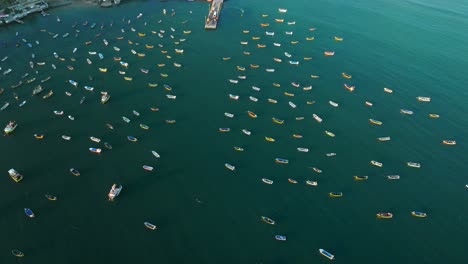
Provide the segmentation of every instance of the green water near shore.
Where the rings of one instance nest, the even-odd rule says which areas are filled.
[[[218,30],[206,32],[202,24],[209,7],[205,3],[167,2],[128,3],[109,9],[85,7],[54,9],[49,17],[33,16],[25,20],[26,24],[0,28],[0,39],[9,45],[0,49],[0,58],[10,56],[0,67],[14,70],[8,76],[0,75],[4,94],[0,95],[0,106],[7,100],[11,104],[0,116],[0,125],[14,119],[20,124],[12,136],[0,138],[1,157],[0,202],[0,263],[221,263],[327,263],[317,250],[324,248],[336,255],[335,263],[466,263],[465,238],[468,232],[465,143],[468,121],[465,116],[468,76],[462,71],[468,67],[467,6],[460,0],[441,4],[434,1],[272,1],[266,6],[263,0],[225,2]],[[42,85],[56,94],[48,100],[31,96],[32,88],[49,75],[53,78]],[[123,184],[123,191],[114,203],[107,202],[106,195],[114,181]],[[13,167],[26,176],[20,184],[13,183],[6,173]],[[12,89],[25,72],[36,78],[35,82]],[[88,140],[92,135],[112,144],[112,151]],[[99,91],[109,91],[112,97],[106,106],[99,103]],[[381,211],[393,212],[394,218],[386,221],[376,219],[375,214]],[[28,66],[32,52],[36,54],[35,62],[46,62],[46,66],[35,66],[37,74]],[[290,52],[300,63],[299,67],[288,64],[284,52]],[[409,215],[412,210],[428,212],[428,219],[418,219]],[[18,260],[10,254],[11,249],[21,249],[27,256]],[[292,87],[291,82],[314,86],[312,92]],[[38,217],[29,220],[23,213],[23,207],[30,207]],[[450,147],[440,144],[443,139],[457,139],[457,146]],[[353,175],[370,175],[367,182],[353,182]],[[273,218],[277,225],[271,226],[260,221],[262,215]],[[143,227],[144,220],[156,224],[159,230],[151,231]],[[131,66],[125,70],[113,58],[118,55]],[[100,146],[103,150],[102,155],[93,155],[86,148]],[[289,158],[290,165],[274,164],[275,157]],[[422,169],[407,168],[407,160],[422,163]],[[344,198],[329,199],[330,191],[342,191]],[[426,104],[416,101],[417,96],[431,96],[432,101]],[[344,81],[357,86],[351,94],[343,88]],[[383,126],[369,126],[368,118],[382,120]],[[384,177],[390,174],[401,174],[400,181],[389,181]],[[247,78],[234,85],[227,81],[246,74]],[[166,31],[163,40],[150,32],[161,29]],[[415,115],[408,116],[398,113],[401,108],[413,110]],[[58,196],[58,201],[50,202],[43,197],[47,193]],[[124,81],[118,70],[124,70],[134,81]],[[274,241],[275,234],[287,235],[287,242]],[[286,120],[283,126],[272,123],[272,116]],[[237,166],[234,173],[223,168],[226,162]],[[305,180],[318,180],[318,188],[305,185]],[[80,82],[78,90],[65,82],[70,79]],[[376,137],[391,136],[391,142],[379,143]],[[314,112],[325,120],[320,125],[311,117]],[[44,141],[34,140],[33,133],[46,134]],[[370,159],[382,162],[383,168],[370,166]],[[80,31],[77,38],[71,26],[76,20]],[[325,50],[335,50],[335,57],[323,57]],[[67,170],[77,168],[82,176],[74,177]],[[131,49],[147,54],[143,59],[133,55]],[[67,60],[61,63],[52,56],[54,51]],[[228,100],[228,93],[240,95],[239,101]],[[258,113],[258,119],[247,117],[246,110]],[[106,57],[102,60],[87,51],[101,52]],[[231,133],[218,133],[219,127],[230,127]],[[128,134],[139,138],[135,144],[126,140]],[[154,172],[143,171],[144,164],[156,167]],[[53,110],[64,110],[64,117],[53,116]],[[310,153],[297,152],[296,147],[309,147]],[[274,185],[265,185],[260,178],[273,179]],[[161,154],[160,160],[150,155],[153,148]],[[341,72],[352,74],[352,80],[343,80]],[[428,113],[439,113],[440,119],[428,119]],[[95,92],[84,91],[83,85],[95,86]],[[60,35],[55,40],[40,28]],[[336,138],[326,137],[324,130],[335,132]],[[276,143],[265,142],[264,136],[275,137]],[[225,118],[224,111],[236,114],[234,119]],[[140,122],[150,126],[148,132],[139,128]],[[240,131],[245,128],[253,132],[249,138]],[[393,88],[394,94],[383,93],[383,87]],[[59,138],[65,133],[73,139],[67,142]],[[339,108],[330,107],[329,99],[339,103]],[[163,83],[174,87],[170,92],[163,90]],[[245,152],[234,152],[233,146],[242,146]],[[303,139],[292,139],[293,133],[305,135]],[[308,167],[319,167],[323,174],[315,173]],[[247,67],[246,72],[236,71],[236,65]],[[176,100],[167,100],[166,94],[178,95]],[[274,18],[285,18],[285,24],[275,23]],[[344,42],[334,42],[333,36],[344,37]],[[277,8],[288,8],[287,14],[279,14]],[[295,178],[300,184],[289,184],[287,178]],[[276,32],[274,37],[265,36],[265,30]],[[184,55],[175,54],[174,48],[184,49]],[[158,43],[163,44],[167,54],[161,54]],[[325,157],[328,152],[337,152],[336,158]],[[122,122],[122,115],[133,120],[128,124]],[[187,38],[177,46],[172,43],[179,38]],[[250,69],[248,64],[260,64],[260,69]],[[174,125],[165,124],[166,119],[178,120]],[[105,123],[113,123],[115,130],[106,129]],[[159,84],[158,88],[147,88],[149,82]],[[278,99],[278,104],[267,103],[268,98]],[[270,28],[260,28],[259,23],[270,23]],[[273,57],[283,58],[283,63],[274,63]],[[108,73],[99,72],[98,67],[108,67]],[[364,106],[365,101],[373,101],[373,108]],[[268,45],[265,49],[257,49],[256,43]],[[143,74],[138,68],[150,69],[150,74]],[[275,73],[266,73],[265,68],[276,68]],[[298,107],[291,109],[287,101],[293,101]],[[160,112],[150,112],[150,107],[160,107]],[[251,89],[252,85],[261,87],[260,93]],[[24,100],[29,101],[21,109],[17,105]],[[181,63],[183,68],[172,67],[173,62]],[[20,101],[13,99],[12,92],[19,94]],[[134,18],[141,12],[145,15],[139,21]],[[250,101],[249,96],[258,97],[258,103]],[[162,8],[168,9],[168,16],[162,16]],[[239,41],[249,41],[249,46],[241,46]],[[107,48],[102,42],[102,37],[110,42]],[[286,97],[283,92],[294,93],[295,97]],[[88,97],[83,104],[78,104],[82,96]],[[145,44],[155,45],[154,49],[145,49]],[[139,117],[132,115],[132,109],[141,113]],[[138,37],[137,32],[145,32],[147,37]],[[22,38],[34,45],[29,49]],[[282,84],[280,88],[273,88],[273,82]],[[297,24],[288,26],[286,22],[295,20]],[[274,47],[272,42],[280,42],[282,47]],[[295,31],[291,37],[284,31]],[[23,46],[13,47],[17,40]],[[311,80],[310,74],[321,76]],[[75,121],[66,118],[70,113]]]

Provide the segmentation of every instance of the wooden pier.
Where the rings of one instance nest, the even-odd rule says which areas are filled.
[[[213,0],[207,17],[205,21],[205,29],[208,30],[213,30],[217,28],[217,25],[220,13],[223,3],[224,0]]]

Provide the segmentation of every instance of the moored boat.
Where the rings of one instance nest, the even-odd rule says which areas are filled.
[[[19,182],[23,179],[23,175],[19,173],[14,169],[13,168],[9,170],[8,171],[9,175],[12,179],[13,180],[18,183]]]
[[[274,123],[280,124],[284,124],[284,120],[283,120],[273,117],[272,120]]]
[[[11,251],[11,253],[16,257],[24,257],[24,253],[19,250],[15,250],[17,249]]]
[[[426,218],[427,216],[427,214],[423,212],[416,211],[412,211],[411,214],[412,216],[422,218]]]
[[[273,184],[273,181],[269,179],[265,178],[262,178],[262,181],[265,183],[270,185]]]
[[[375,166],[380,167],[384,166],[383,165],[382,163],[377,161],[371,160],[370,163]]]
[[[429,97],[418,96],[417,99],[418,101],[423,102],[430,102],[431,100],[431,98]]]
[[[111,189],[108,194],[108,197],[109,201],[114,201],[114,200],[120,193],[123,187],[122,185],[114,183],[111,188]]]
[[[445,145],[456,145],[456,141],[454,140],[444,140],[441,142]]]
[[[421,164],[413,162],[407,162],[407,166],[416,168],[420,168],[421,166]]]
[[[270,218],[265,216],[261,216],[261,220],[266,223],[271,225],[275,225],[275,221]]]
[[[90,151],[97,154],[100,154],[102,150],[99,148],[89,148]]]
[[[414,114],[413,113],[413,111],[405,109],[400,109],[400,113],[410,115]]]
[[[289,178],[288,177],[288,182],[292,183],[293,184],[297,184],[298,182],[296,180]]]
[[[343,193],[341,192],[330,192],[329,195],[329,197],[336,198],[342,197],[343,195]]]
[[[354,180],[359,181],[367,180],[368,178],[368,176],[354,176]]]
[[[153,150],[151,151],[153,155],[157,158],[160,158],[160,154]]]
[[[147,171],[153,171],[154,168],[150,166],[146,165],[143,165],[143,169]]]
[[[400,178],[400,176],[398,175],[390,175],[386,176],[388,178],[386,179],[393,180],[399,180]]]
[[[314,186],[318,186],[318,182],[316,181],[307,180],[306,183],[307,185]]]
[[[225,163],[225,167],[230,170],[233,171],[235,170],[235,166],[231,165],[232,164]]]
[[[334,260],[335,258],[335,256],[327,251],[323,249],[319,249],[319,253],[327,258],[331,260]]]
[[[249,116],[252,118],[257,118],[257,115],[254,113],[250,111],[247,111]]]
[[[243,129],[242,132],[246,135],[250,136],[251,135],[251,131],[247,130],[248,129]]]
[[[383,124],[384,123],[378,120],[373,119],[369,119],[369,122],[372,124],[379,125],[379,126]]]
[[[145,227],[151,230],[153,230],[157,229],[156,225],[152,224],[148,222],[144,222]]]
[[[77,170],[73,168],[72,168],[68,171],[71,171],[69,172],[73,174],[72,175],[76,176],[80,176],[80,172]]]
[[[381,212],[376,214],[377,218],[382,219],[389,219],[393,218],[393,214],[389,212]]]
[[[5,135],[9,135],[9,134],[13,133],[13,132],[16,128],[18,126],[16,122],[14,121],[10,121],[6,126],[4,129]]]
[[[145,130],[149,130],[149,126],[148,126],[144,124],[140,124],[139,126],[141,126],[139,127]]]
[[[287,240],[286,236],[280,235],[275,235],[275,239],[279,241],[286,241]]]
[[[104,104],[108,102],[111,96],[106,92],[103,92],[101,98],[101,104]]]
[[[281,158],[275,158],[275,162],[279,164],[288,164],[289,162],[289,160]]]
[[[137,142],[138,140],[138,139],[132,136],[127,136],[127,139],[132,142]]]
[[[391,137],[380,137],[378,138],[377,139],[377,140],[383,142],[392,140],[391,139]]]
[[[325,131],[325,134],[331,137],[335,137],[335,134],[329,131]]]
[[[227,132],[230,132],[230,128],[219,128],[219,132],[225,132],[223,133]]]
[[[35,216],[34,212],[29,208],[24,208],[24,211],[26,215],[30,218],[34,218]]]

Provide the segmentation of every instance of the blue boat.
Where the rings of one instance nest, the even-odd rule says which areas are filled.
[[[104,57],[102,53],[98,53],[99,58],[101,59],[105,58]]]
[[[31,218],[35,217],[35,215],[33,211],[29,208],[24,208],[24,211],[27,216]]]
[[[130,141],[134,142],[138,141],[138,139],[132,136],[127,136],[127,139]]]
[[[286,241],[286,236],[279,235],[275,235],[275,239],[281,241]]]
[[[321,254],[331,260],[335,259],[334,258],[334,255],[333,255],[325,250],[323,249],[319,249],[320,254]]]

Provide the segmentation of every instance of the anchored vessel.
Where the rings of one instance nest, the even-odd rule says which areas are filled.
[[[23,179],[23,175],[19,174],[15,169],[11,169],[9,170],[8,171],[9,175],[15,182],[19,182]]]
[[[15,121],[10,121],[4,129],[4,131],[6,135],[10,134],[16,129],[17,125]]]
[[[122,189],[122,185],[116,184],[114,183],[111,188],[111,189],[108,194],[109,201],[114,201],[114,200],[120,193]]]
[[[320,254],[321,254],[331,260],[334,260],[334,255],[333,255],[330,253],[323,249],[319,249]]]

